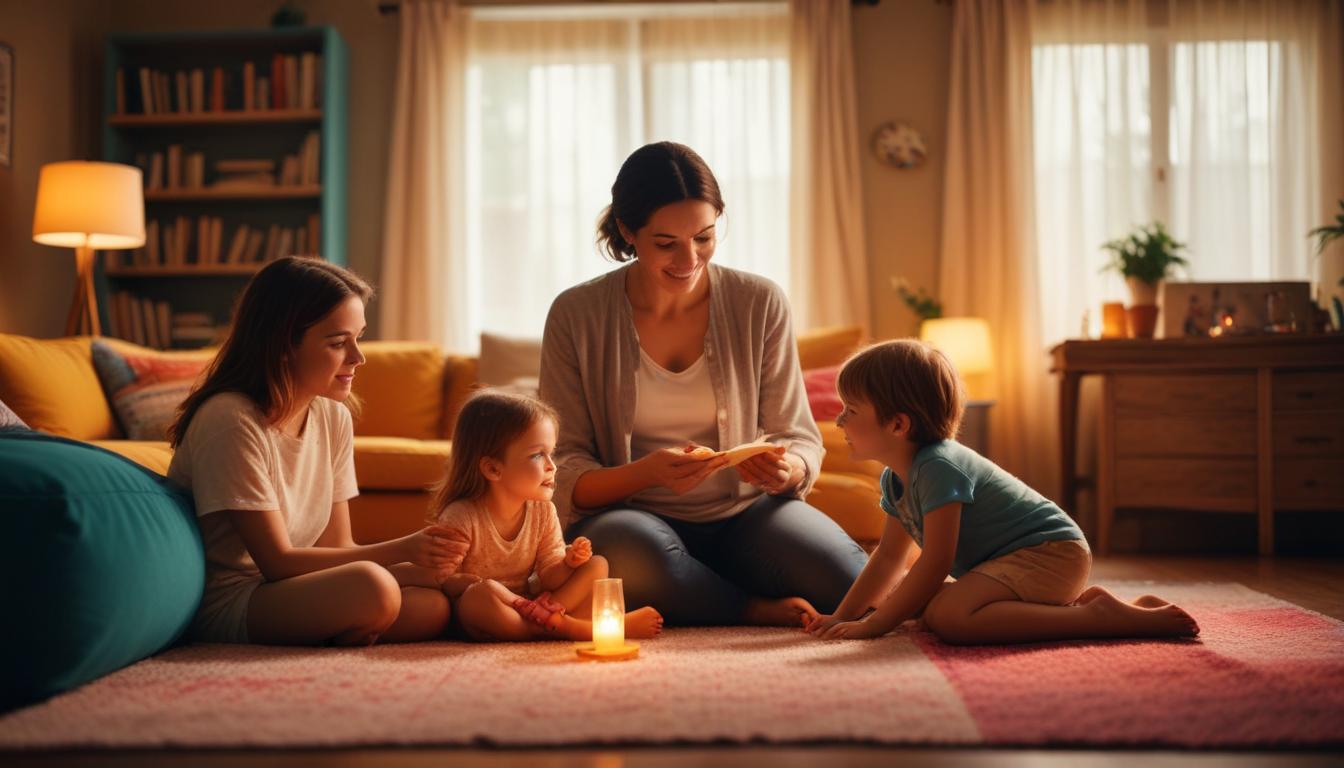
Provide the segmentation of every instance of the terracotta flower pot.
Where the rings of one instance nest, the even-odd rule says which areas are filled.
[[[1128,333],[1131,338],[1150,339],[1155,337],[1159,308],[1154,304],[1143,304],[1128,307],[1126,311],[1128,323]]]

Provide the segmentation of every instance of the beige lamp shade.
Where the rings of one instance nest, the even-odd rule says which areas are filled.
[[[992,357],[988,324],[984,319],[972,317],[951,317],[926,320],[921,326],[921,339],[945,354],[961,375],[984,373],[992,369]]]
[[[46,245],[103,250],[137,248],[145,243],[144,209],[141,170],[132,166],[103,162],[68,161],[48,164],[41,167],[33,225],[33,241]]]

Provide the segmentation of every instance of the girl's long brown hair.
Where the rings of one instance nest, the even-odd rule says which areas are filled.
[[[535,398],[490,390],[481,390],[468,399],[459,413],[454,431],[452,448],[445,477],[435,488],[430,517],[435,518],[450,504],[461,499],[474,499],[483,496],[488,489],[488,482],[480,470],[480,460],[487,456],[503,461],[509,445],[542,419],[549,419],[558,426],[558,416],[552,407]]]
[[[294,406],[294,354],[307,330],[352,296],[368,303],[374,291],[363,279],[346,269],[318,259],[286,256],[268,264],[253,277],[241,296],[228,336],[197,386],[180,406],[177,419],[168,432],[173,447],[179,447],[196,412],[210,397],[223,392],[237,392],[251,399],[272,424],[286,416]]]

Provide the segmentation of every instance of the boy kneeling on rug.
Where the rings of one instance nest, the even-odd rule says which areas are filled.
[[[943,641],[955,644],[994,644],[1089,638],[1190,637],[1200,632],[1195,620],[1183,610],[1151,594],[1126,603],[1098,585],[1086,588],[1092,557],[1081,530],[1059,507],[992,462],[953,440],[963,414],[963,395],[957,373],[944,355],[920,341],[900,340],[874,345],[854,355],[842,368],[836,385],[845,408],[836,423],[843,429],[854,459],[874,459],[883,462],[881,507],[889,516],[879,545],[833,615],[822,615],[807,625],[807,631],[824,639],[879,637],[920,614],[926,627]],[[900,573],[913,542],[922,552],[907,574]]]

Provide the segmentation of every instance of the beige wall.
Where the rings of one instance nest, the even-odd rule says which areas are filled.
[[[102,39],[109,20],[106,0],[45,0],[41,2],[0,2],[0,41],[14,48],[14,117],[11,167],[0,167],[0,331],[37,336],[61,335],[74,286],[74,250],[37,245],[30,238],[39,168],[47,162],[74,159],[95,159],[98,155],[98,113]]]
[[[29,233],[38,167],[47,161],[98,156],[102,38],[108,33],[267,26],[277,0],[235,0],[179,3],[172,0],[67,0],[39,3],[0,3],[0,39],[16,47],[17,73],[15,168],[0,170],[0,330],[48,337],[61,333],[73,283],[73,255],[31,243]],[[942,188],[943,135],[946,111],[951,5],[930,0],[885,0],[875,7],[856,5],[853,12],[859,128],[864,146],[862,173],[875,334],[883,337],[913,333],[917,322],[890,290],[889,276],[904,275],[913,283],[935,291]],[[301,3],[311,24],[336,26],[349,47],[351,63],[348,243],[351,267],[377,281],[398,33],[397,15],[379,16],[375,0],[306,0]],[[900,171],[881,165],[866,148],[875,126],[897,118],[921,130],[930,149],[929,161],[920,169]]]
[[[943,190],[944,138],[947,114],[952,4],[930,0],[884,0],[877,6],[855,5],[853,16],[858,125],[864,145],[862,175],[874,337],[884,338],[916,334],[919,319],[900,302],[891,286],[891,276],[901,276],[936,295]],[[922,133],[929,154],[924,166],[901,171],[879,162],[869,149],[869,139],[876,126],[891,120],[907,123]]]

